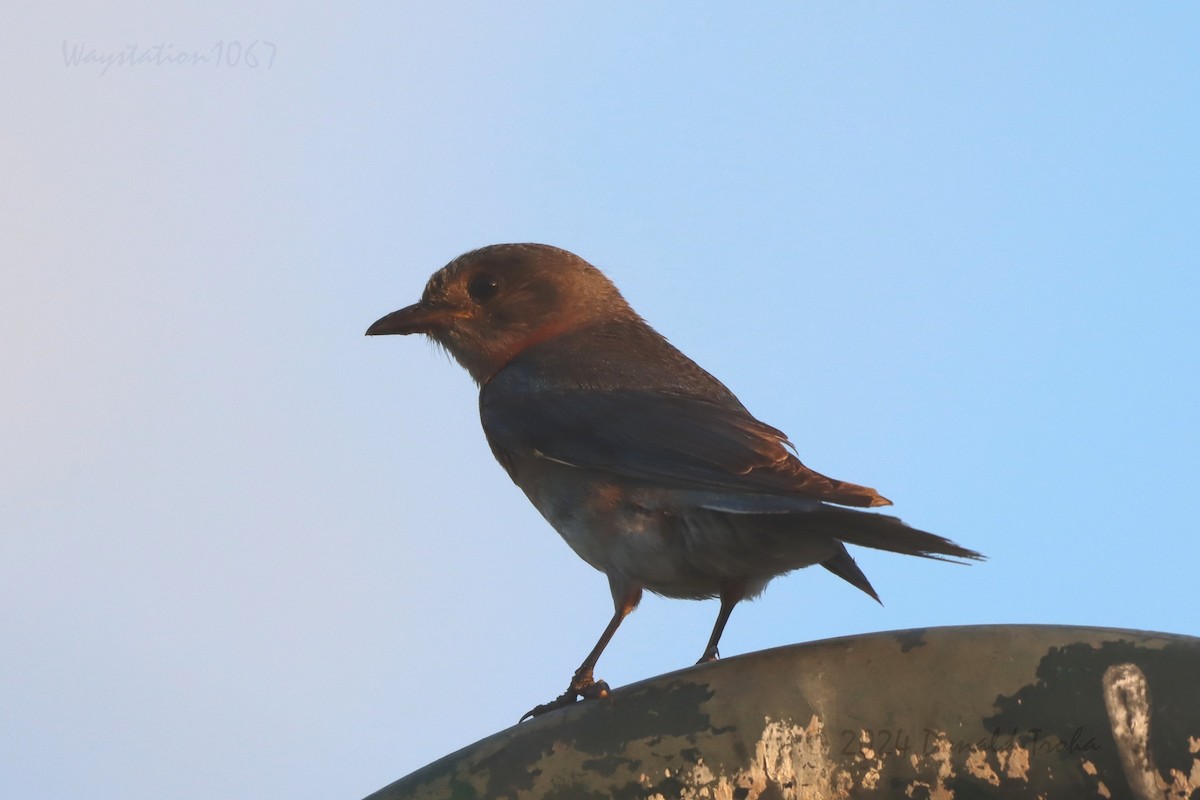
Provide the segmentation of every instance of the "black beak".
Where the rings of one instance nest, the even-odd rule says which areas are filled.
[[[451,321],[451,316],[445,309],[417,303],[386,315],[372,324],[366,331],[366,335],[401,335],[419,333],[427,333],[445,326]]]

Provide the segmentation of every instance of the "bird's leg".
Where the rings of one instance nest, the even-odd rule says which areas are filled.
[[[548,703],[538,705],[521,717],[520,721],[546,713],[552,710],[573,704],[578,698],[589,699],[599,699],[609,695],[609,685],[603,681],[595,681],[593,673],[594,667],[605,648],[626,616],[634,610],[640,601],[642,593],[641,587],[629,587],[618,593],[617,587],[613,586],[615,610],[613,616],[594,647],[574,674],[566,691]]]
[[[719,658],[718,643],[732,611],[736,604],[742,600],[745,595],[745,584],[742,580],[735,583],[723,583],[720,592],[720,609],[704,653],[697,663],[702,664],[717,660]]]

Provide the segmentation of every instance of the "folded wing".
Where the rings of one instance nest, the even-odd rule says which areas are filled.
[[[572,466],[603,470],[628,477],[689,489],[794,495],[847,506],[864,507],[891,505],[889,501],[870,488],[832,479],[806,468],[792,452],[784,434],[731,404],[651,389],[548,389],[516,393],[483,391],[480,398],[482,423],[492,447],[506,451],[541,457]]]

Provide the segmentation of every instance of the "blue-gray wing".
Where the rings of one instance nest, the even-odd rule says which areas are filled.
[[[734,401],[716,401],[654,389],[545,389],[518,392],[490,391],[490,386],[481,393],[480,404],[483,428],[494,451],[543,458],[575,467],[601,470],[623,476],[679,488],[767,495],[794,495],[849,506],[867,507],[891,504],[872,489],[828,478],[805,467],[791,451],[784,433],[755,419]]]

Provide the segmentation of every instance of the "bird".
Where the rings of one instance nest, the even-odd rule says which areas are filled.
[[[785,433],[755,418],[725,385],[695,363],[640,317],[604,272],[573,253],[544,243],[493,244],[464,253],[433,274],[418,302],[382,317],[367,328],[367,336],[423,334],[453,356],[478,385],[481,425],[493,455],[518,487],[578,556],[607,577],[615,613],[561,695],[526,712],[521,721],[588,699],[609,697],[610,686],[594,677],[595,665],[624,619],[637,607],[645,590],[667,598],[720,600],[718,614],[698,664],[719,658],[718,644],[735,605],[758,596],[775,577],[818,564],[879,602],[879,596],[848,551],[846,544],[941,560],[983,560],[982,554],[869,509],[892,504],[874,489],[827,477],[805,466]]]

